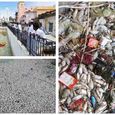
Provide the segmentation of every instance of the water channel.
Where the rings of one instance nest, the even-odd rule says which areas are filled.
[[[0,56],[12,56],[13,55],[12,52],[11,48],[8,37],[7,29],[5,28],[0,28]]]

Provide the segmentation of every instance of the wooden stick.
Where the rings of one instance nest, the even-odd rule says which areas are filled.
[[[87,46],[87,36],[89,33],[90,29],[88,28],[89,26],[90,17],[89,19],[90,11],[90,3],[88,3],[88,15],[87,28],[85,39],[85,42],[82,55],[81,58],[80,65],[82,63],[84,55],[85,50]]]
[[[91,6],[87,7],[89,6],[69,6],[67,5],[59,6],[59,8],[66,8],[79,9],[91,8],[95,8],[104,6],[105,5],[109,3],[104,3],[106,4],[103,4]]]

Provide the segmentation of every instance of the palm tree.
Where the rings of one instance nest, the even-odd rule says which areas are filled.
[[[17,22],[18,16],[18,12],[16,12],[15,15],[15,22]]]

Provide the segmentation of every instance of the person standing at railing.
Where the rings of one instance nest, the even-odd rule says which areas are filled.
[[[16,33],[17,26],[18,25],[14,23],[12,26],[13,30],[12,28],[14,34],[15,33]]]
[[[33,27],[33,22],[31,22],[29,23],[28,34],[33,33],[31,34],[35,33],[35,31]]]
[[[29,28],[29,24],[25,23],[23,28],[23,32],[24,31],[28,32]]]
[[[44,27],[43,28],[41,21],[40,24],[40,28],[46,35],[48,33]]]
[[[20,23],[18,23],[18,28],[21,33],[22,31],[22,27]]]
[[[33,42],[34,44],[33,43],[35,50],[35,52],[40,55],[43,54],[41,55],[47,54],[51,54],[52,52],[51,46],[49,45],[48,47],[48,45],[44,47],[44,45],[47,45],[43,42],[45,41],[39,41],[41,45],[42,44],[41,46],[40,44],[40,49],[39,51],[39,46],[36,46],[39,44],[34,43],[37,41]],[[42,23],[38,22],[34,22],[33,26],[35,31],[35,34],[39,36],[43,39],[45,40],[46,43],[46,36],[45,32],[44,32],[42,27]],[[48,39],[47,41],[49,41]]]
[[[39,24],[38,22],[34,22],[33,26],[35,31],[35,34],[41,37],[42,38],[46,38],[45,32],[43,31],[41,27],[42,27],[42,25],[39,21]]]
[[[39,21],[34,21],[33,26],[34,31],[35,29],[35,36],[31,36],[33,37],[35,37],[31,39],[30,37],[31,41],[31,50],[36,53],[38,52],[38,44],[36,38],[37,36],[36,35],[40,36],[41,38],[45,38],[45,34],[43,30],[40,28],[42,25],[42,23],[41,25]],[[40,42],[40,41],[39,40],[39,42]]]
[[[34,28],[33,27],[33,22],[31,22],[29,23],[28,34],[27,45],[27,49],[30,50],[31,48],[30,43],[31,41],[30,34],[34,34],[35,32]]]
[[[13,28],[17,29],[17,27],[18,29],[17,24],[13,24]]]

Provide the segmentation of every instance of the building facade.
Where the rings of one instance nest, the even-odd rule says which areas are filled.
[[[33,19],[46,12],[48,12],[53,10],[56,8],[53,6],[40,6],[36,7],[28,8],[25,7],[25,3],[21,1],[21,2],[18,3],[18,9],[17,22],[19,22],[19,23],[23,21],[24,19],[25,23],[28,23]]]
[[[17,9],[18,9],[17,22],[20,22],[21,18],[24,16],[25,12],[25,3],[23,1],[19,1],[21,2],[18,2],[18,6]]]
[[[56,30],[55,32],[56,26],[56,19],[55,10],[48,12],[46,12],[38,16],[39,21],[42,23],[43,28],[45,28],[45,29],[48,33],[53,35],[54,37],[55,35]]]

